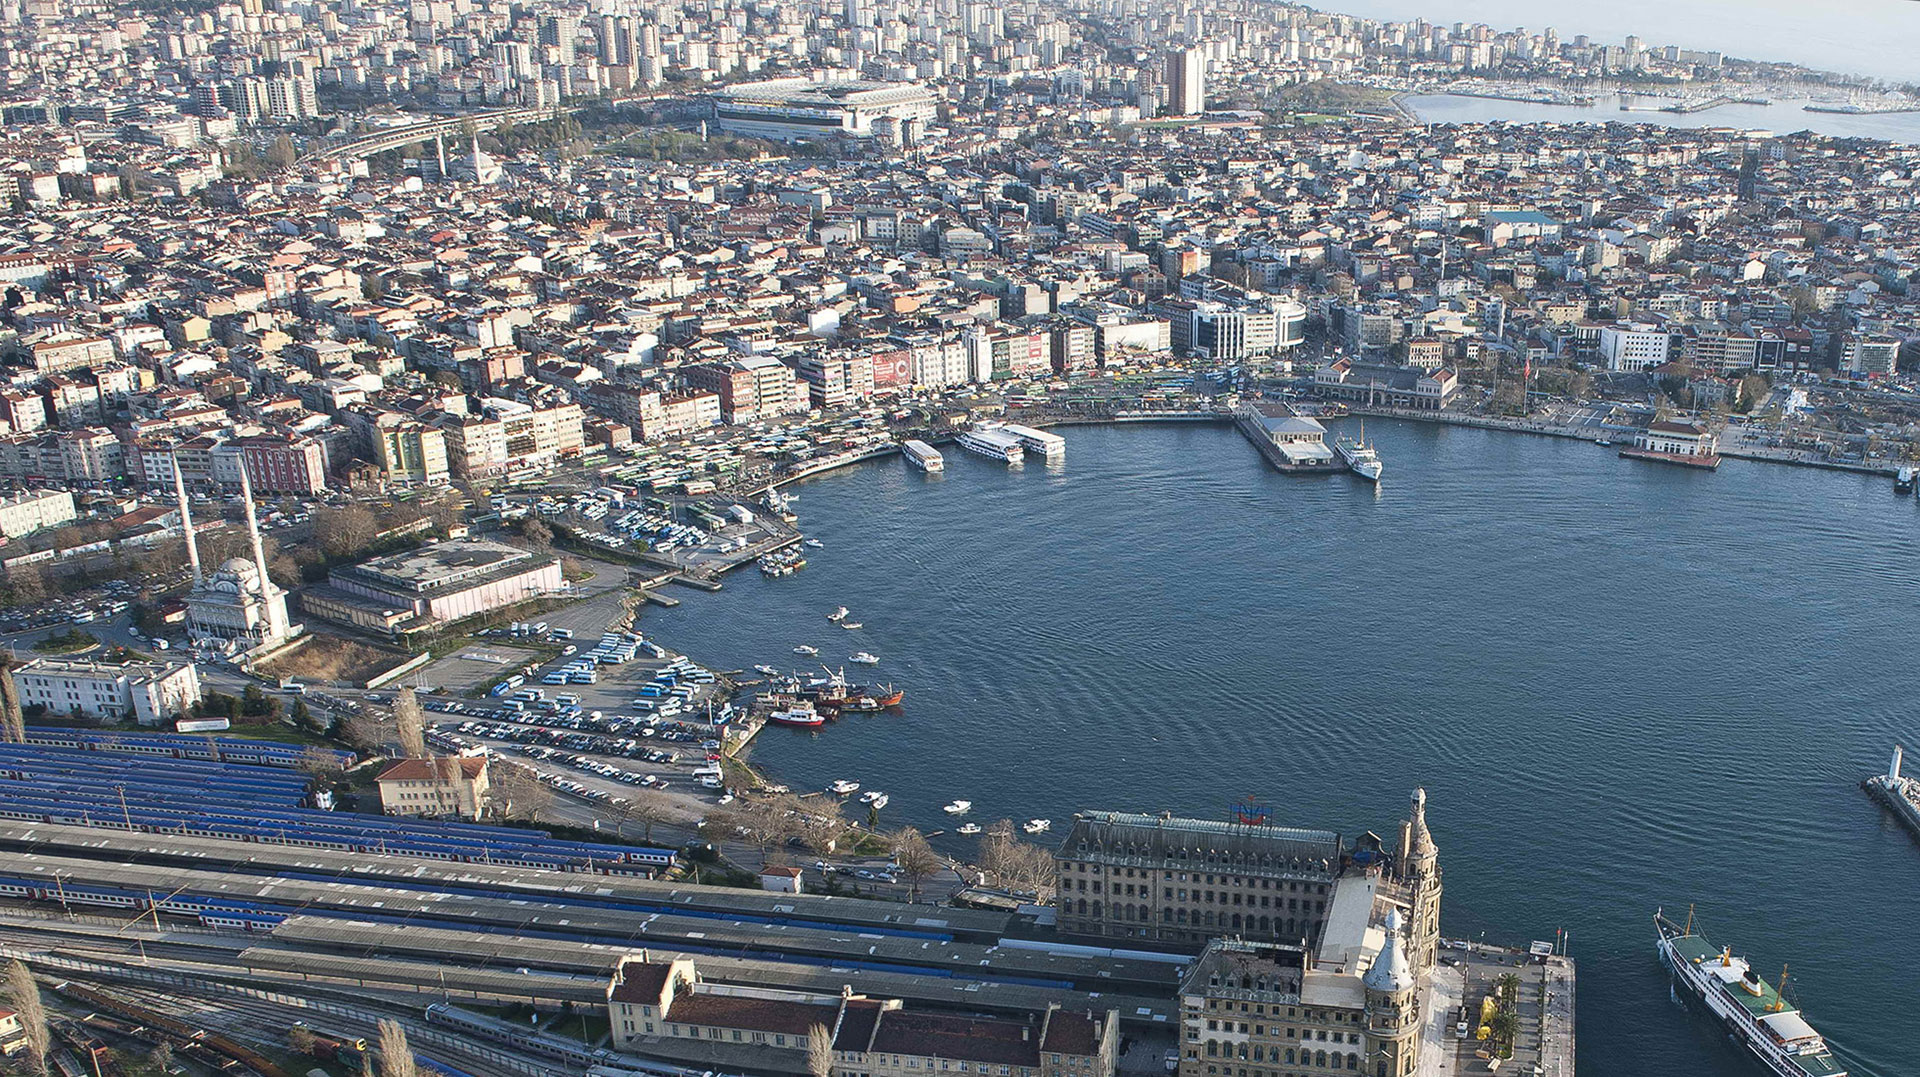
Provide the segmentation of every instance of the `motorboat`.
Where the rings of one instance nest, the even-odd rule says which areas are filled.
[[[1031,819],[1021,827],[1024,832],[1031,835],[1043,833],[1051,829],[1051,821],[1044,819]]]
[[[856,781],[841,779],[831,783],[828,788],[833,794],[844,796],[848,795],[859,790],[860,784]]]
[[[972,806],[972,802],[967,800],[956,799],[943,807],[943,811],[949,814],[957,815],[962,814],[970,810]]]
[[[826,616],[828,620],[834,622],[839,622],[844,620],[849,612],[846,606],[839,606],[831,613]]]
[[[877,810],[885,808],[889,802],[889,797],[883,793],[872,801],[870,805],[872,809]]]
[[[794,703],[785,709],[773,713],[768,716],[769,723],[798,728],[818,728],[824,725],[826,716],[815,709],[811,703],[803,700]]]
[[[877,665],[880,661],[878,657],[868,652],[860,651],[850,656],[849,660],[854,663],[866,665]]]
[[[862,794],[859,798],[861,802],[870,804],[886,795],[882,792],[878,791],[869,791]]]
[[[812,548],[823,548],[824,544],[819,540],[812,538],[808,538],[803,541],[805,545]]]
[[[859,622],[842,621],[840,624],[843,629],[852,630],[863,628],[863,624]]]
[[[813,656],[818,654],[818,648],[808,645],[801,645],[793,648],[793,653],[806,656]]]
[[[757,672],[767,676],[778,676],[780,671],[777,668],[767,664],[757,664],[752,668]]]
[[[958,827],[956,833],[963,835],[976,835],[982,832],[983,828],[977,823],[968,822]]]

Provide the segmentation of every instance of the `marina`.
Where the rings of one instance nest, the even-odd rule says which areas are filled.
[[[729,669],[766,659],[843,603],[886,630],[885,670],[913,687],[911,738],[894,722],[843,720],[817,737],[777,737],[756,746],[754,764],[799,789],[846,777],[889,791],[892,822],[948,832],[935,847],[968,856],[990,822],[1069,818],[1106,788],[1153,781],[1159,806],[1211,818],[1248,790],[1282,803],[1314,800],[1329,818],[1365,819],[1401,774],[1419,774],[1435,798],[1531,820],[1485,847],[1453,816],[1435,836],[1450,849],[1448,935],[1534,922],[1541,938],[1567,927],[1582,986],[1581,1046],[1601,1057],[1659,1056],[1663,1073],[1749,1077],[1753,1068],[1673,1004],[1650,950],[1646,912],[1698,892],[1700,842],[1732,851],[1737,859],[1814,857],[1857,882],[1842,893],[1798,872],[1758,872],[1752,894],[1722,899],[1720,918],[1816,904],[1862,922],[1920,887],[1920,861],[1906,832],[1859,794],[1859,777],[1880,764],[1920,676],[1839,641],[1913,627],[1908,580],[1920,577],[1913,500],[1886,496],[1892,477],[1727,461],[1717,475],[1629,464],[1585,438],[1515,438],[1504,431],[1367,416],[1365,439],[1397,467],[1390,485],[1287,479],[1217,424],[1183,423],[1075,427],[1072,469],[1015,471],[969,455],[932,487],[904,467],[865,465],[807,485],[809,525],[838,555],[787,581],[745,580],[685,611],[652,611],[659,633]],[[1900,989],[1878,966],[1861,967],[1860,946],[1888,944],[1899,960],[1920,962],[1920,939],[1868,940],[1822,927],[1823,917],[1771,919],[1766,949],[1790,956],[1809,1000]],[[1819,680],[1741,675],[1747,644],[1717,633],[1678,648],[1652,646],[1638,620],[1594,615],[1620,599],[1675,605],[1710,620],[1763,622],[1774,645],[1825,671]],[[1664,543],[1709,547],[1768,520],[1779,540],[1736,570],[1654,560],[1613,521],[1623,507],[1659,516]],[[1819,1030],[1847,1053],[1854,1076],[1893,1077],[1920,1040],[1863,1011],[1823,1007]],[[1419,672],[1386,670],[1336,649],[1279,646],[1298,618],[1375,638],[1421,638],[1432,659]],[[1359,535],[1383,549],[1420,549],[1420,562],[1380,561],[1382,602],[1360,602],[1336,574]],[[1065,551],[1053,537],[1118,503],[1124,536]],[[1793,821],[1755,837],[1754,800],[1795,804]],[[1090,595],[1057,582],[1093,557],[1110,585]],[[944,580],[943,618],[929,618],[907,578]],[[957,772],[950,761],[999,745],[997,766]],[[1000,643],[1010,625],[1046,632],[1044,648]],[[1270,718],[1232,724],[1237,750],[1219,752],[1220,720],[1257,712]],[[1705,770],[1737,775],[1737,797],[1700,785]],[[1244,671],[1230,683],[1190,673],[1225,665]],[[1777,767],[1783,744],[1812,765]],[[1537,789],[1540,766],[1555,773],[1553,796]],[[1619,900],[1595,903],[1585,891],[1612,886]],[[1223,635],[1208,628],[1223,619],[1252,629]],[[1632,860],[1630,877],[1591,866]],[[941,811],[954,798],[973,800],[965,815]],[[1061,781],[1064,757],[1085,777]],[[956,623],[993,629],[956,638]],[[1580,548],[1579,563],[1547,551]]]

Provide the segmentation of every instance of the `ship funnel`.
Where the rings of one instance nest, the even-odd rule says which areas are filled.
[[[1897,744],[1893,748],[1888,776],[1890,781],[1896,783],[1900,782],[1903,757],[1903,748]]]

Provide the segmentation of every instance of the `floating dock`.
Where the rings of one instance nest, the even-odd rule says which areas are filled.
[[[1265,402],[1243,405],[1235,414],[1235,427],[1256,447],[1271,466],[1285,473],[1294,474],[1324,473],[1345,470],[1345,465],[1325,442],[1325,428],[1316,419],[1298,414],[1286,403]]]

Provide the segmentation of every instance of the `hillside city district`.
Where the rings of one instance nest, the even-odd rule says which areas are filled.
[[[578,3],[0,0],[0,163],[10,204],[0,231],[0,529],[10,667],[0,678],[0,956],[10,960],[0,1041],[21,1073],[678,1074],[1281,1077],[1573,1072],[1574,967],[1552,925],[1513,923],[1504,944],[1443,936],[1441,862],[1421,790],[1365,819],[1327,819],[1309,803],[1184,819],[1111,791],[1066,821],[991,822],[956,801],[943,833],[892,827],[880,791],[787,789],[742,757],[761,729],[914,704],[913,686],[842,674],[711,669],[645,632],[645,605],[697,604],[733,570],[791,574],[813,553],[784,484],[907,447],[923,469],[953,450],[1059,459],[1076,423],[1162,420],[1231,423],[1281,472],[1364,469],[1321,419],[1382,415],[1601,441],[1642,467],[1715,465],[1728,456],[1856,471],[1910,493],[1915,449],[1920,157],[1912,147],[1804,133],[1601,124],[1420,125],[1400,95],[1451,89],[1542,101],[1630,87],[1686,110],[1785,88],[1850,111],[1900,111],[1909,99],[1847,77],[1672,47],[1328,15],[1278,3],[1108,0]],[[1896,763],[1875,794],[1920,804]]]

